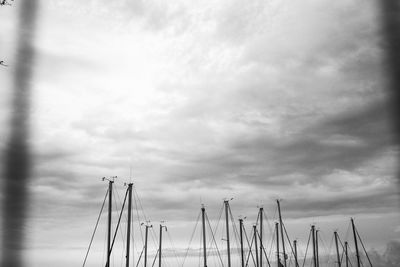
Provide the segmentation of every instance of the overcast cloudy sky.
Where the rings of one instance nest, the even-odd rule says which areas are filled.
[[[345,235],[350,217],[355,217],[367,247],[383,251],[387,242],[400,239],[398,187],[396,181],[398,149],[394,143],[388,112],[386,85],[383,70],[382,34],[378,6],[373,0],[310,0],[300,1],[278,0],[165,1],[153,0],[61,0],[40,2],[35,43],[36,55],[32,85],[31,136],[34,158],[34,175],[28,184],[32,195],[29,205],[30,215],[27,227],[27,260],[34,266],[63,266],[55,263],[61,261],[68,267],[82,262],[107,185],[100,177],[118,175],[117,186],[122,198],[124,184],[132,179],[148,216],[157,225],[160,220],[166,220],[172,237],[178,246],[187,244],[202,202],[215,220],[223,199],[233,197],[231,208],[235,216],[247,215],[249,227],[254,220],[258,206],[263,205],[272,223],[276,219],[274,199],[281,198],[289,232],[306,243],[310,224],[317,223],[329,242],[334,229]],[[16,0],[12,6],[1,7],[0,56],[10,66],[0,68],[1,149],[6,145],[10,93],[15,64],[17,21],[19,4]]]

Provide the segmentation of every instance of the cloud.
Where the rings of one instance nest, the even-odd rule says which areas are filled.
[[[184,243],[201,204],[205,203],[214,221],[224,197],[235,197],[232,206],[235,214],[251,214],[262,204],[270,214],[275,208],[275,198],[283,198],[286,218],[309,223],[311,217],[346,216],[356,214],[389,214],[395,211],[396,192],[393,179],[398,155],[387,109],[387,97],[381,72],[382,62],[381,37],[373,2],[325,2],[256,1],[248,4],[242,1],[194,2],[121,1],[60,1],[43,6],[40,27],[40,41],[36,44],[39,56],[36,70],[33,113],[34,181],[29,185],[33,193],[32,218],[34,240],[51,243],[46,227],[56,233],[56,225],[67,225],[73,229],[79,247],[99,210],[107,185],[99,180],[102,176],[119,175],[117,191],[124,192],[122,184],[133,179],[148,217],[155,221],[165,219],[173,225],[182,227],[178,234],[180,243]],[[74,243],[65,226],[62,231],[66,244]]]

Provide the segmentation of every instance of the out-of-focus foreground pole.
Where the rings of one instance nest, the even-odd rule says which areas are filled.
[[[388,80],[389,98],[391,110],[392,121],[395,132],[395,141],[398,146],[400,143],[400,122],[399,118],[400,112],[400,107],[399,103],[400,99],[400,1],[396,0],[387,0],[383,1],[378,1],[381,6],[382,27],[384,35],[385,60],[386,64],[386,72]],[[397,175],[398,185],[398,192],[400,192],[400,164],[398,160],[398,171]]]
[[[31,85],[34,55],[33,41],[35,33],[36,17],[38,0],[21,0],[12,5],[15,8],[19,8],[19,19],[16,61],[13,83],[10,124],[10,138],[6,145],[6,150],[4,156],[4,172],[2,175],[3,193],[3,201],[2,205],[3,213],[2,253],[1,262],[1,267],[19,267],[23,266],[23,257],[22,250],[24,246],[24,231],[27,214],[27,204],[29,200],[29,194],[27,186],[31,170],[30,150],[28,142],[29,134],[29,124],[30,102]]]

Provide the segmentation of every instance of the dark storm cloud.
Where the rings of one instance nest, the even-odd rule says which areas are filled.
[[[318,198],[298,198],[294,197],[285,203],[285,214],[288,218],[311,217],[338,214],[343,216],[348,215],[359,214],[371,212],[372,209],[376,213],[389,213],[396,209],[397,189],[392,187],[384,187],[386,188],[373,189],[363,192],[342,193],[324,197],[319,196]]]
[[[246,170],[252,170],[255,174],[259,169],[258,178],[260,183],[268,181],[269,177],[293,173],[307,175],[312,182],[318,176],[325,175],[336,169],[351,171],[366,161],[375,157],[377,153],[387,150],[393,143],[393,136],[390,126],[386,103],[380,101],[360,109],[348,111],[326,118],[295,134],[276,138],[266,135],[259,131],[252,136],[240,136],[233,139],[217,148],[212,148],[201,153],[181,150],[174,151],[168,150],[159,152],[174,158],[181,159],[182,164],[177,166],[183,172],[187,173],[187,176],[177,174],[173,180],[180,178],[185,179],[206,179],[207,175],[213,182],[215,177],[224,180],[224,175],[238,173],[246,175]],[[249,179],[249,184],[258,181]],[[240,179],[240,175],[236,175],[237,179]]]
[[[393,135],[390,127],[387,109],[384,102],[371,104],[372,105],[361,110],[347,112],[321,122],[305,130],[292,140],[285,140],[276,146],[272,146],[267,153],[273,156],[272,162],[268,162],[281,172],[296,172],[305,173],[309,175],[313,178],[327,173],[334,169],[352,170],[367,160],[374,157],[376,153],[386,150],[393,142]],[[254,143],[253,148],[263,148],[262,141],[260,144]],[[261,156],[264,153],[260,151]]]

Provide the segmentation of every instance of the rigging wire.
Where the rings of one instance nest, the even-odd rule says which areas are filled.
[[[240,255],[240,246],[239,235],[236,224],[235,223],[230,206],[229,204],[228,208],[230,216],[231,222],[232,222],[232,226],[236,244],[236,247],[238,255]]]
[[[128,195],[128,191],[127,189],[125,196],[123,204],[121,208],[121,209],[118,221],[116,230],[115,231],[112,243],[110,249],[110,253],[114,245],[115,240],[119,227],[123,211],[126,201],[127,195]]]
[[[214,242],[218,256],[220,260],[222,266],[224,266],[221,255],[220,254],[217,244],[215,240],[215,237],[213,232],[212,231],[211,225],[209,221],[207,213],[205,213],[206,220],[211,231],[212,239]]]
[[[274,230],[272,233],[272,240],[270,245],[269,256],[271,258],[272,251],[275,240],[276,235],[276,231]]]
[[[274,213],[272,220],[273,219],[274,221],[278,221],[277,216],[278,208],[276,205]]]
[[[365,253],[371,267],[372,267],[372,264],[369,257],[364,245],[362,240],[357,229],[358,228],[354,228],[356,229],[356,233],[364,250]]]
[[[253,246],[254,235],[252,233],[252,238],[250,244],[248,244],[249,248],[249,253],[247,254],[246,265],[247,267],[250,259],[250,253],[251,255],[252,256],[254,265],[256,265],[254,261],[253,253],[252,253],[251,249]],[[247,243],[249,243],[249,241],[247,238]]]
[[[267,261],[269,267],[271,267],[270,263],[265,250],[264,246],[262,244],[262,251],[263,251]],[[259,233],[257,233],[258,236],[261,240],[261,237]]]
[[[334,239],[334,235],[332,235],[332,236],[329,247],[328,252],[328,257],[327,262],[329,266],[329,262],[330,262],[332,257],[330,256],[332,256],[331,253],[333,245]],[[335,258],[334,256],[332,262],[335,262]],[[325,243],[323,239],[322,241],[324,243]]]
[[[340,243],[342,250],[341,256],[340,259],[340,263],[341,265],[343,261],[343,257],[345,256],[345,250],[344,245],[343,245],[339,235],[337,235],[339,243]]]
[[[275,231],[271,229],[273,229],[270,223],[270,219],[269,221],[267,215],[266,217],[266,212],[263,213],[264,217],[264,218],[267,222],[267,223],[270,233],[274,232]]]
[[[143,233],[141,229],[140,224],[141,223],[138,205],[138,203],[135,192],[136,191],[133,187],[133,193],[134,191],[133,197],[134,195],[134,201],[136,213],[138,219],[138,223],[140,231],[141,237],[142,245],[144,244],[144,240]]]
[[[187,248],[182,264],[182,267],[183,267],[189,251],[191,243],[193,239],[195,232],[196,229],[198,224],[201,213],[201,211],[200,211],[197,217],[195,226],[193,232],[192,232],[188,247]]]
[[[201,239],[202,232],[200,231],[199,245],[198,254],[198,267],[200,267],[201,261],[201,255],[202,249],[201,251],[202,237]]]
[[[159,251],[159,250],[158,248],[154,258],[152,265],[152,267],[154,267],[155,262],[157,258]]]
[[[122,227],[119,227],[119,229],[121,237],[121,242],[123,247],[122,248],[122,259],[123,257],[123,253],[125,250],[125,243],[124,241],[126,240],[124,235],[124,231],[122,231]],[[127,222],[127,218],[126,214],[123,213],[124,207],[125,205],[128,192],[128,190],[126,190],[124,202],[124,204],[121,208],[119,219],[119,221],[121,220],[122,216],[122,214],[125,215],[125,218]],[[118,190],[115,190],[116,195],[118,200],[120,204],[121,203],[121,199]],[[115,201],[116,203],[116,200]],[[118,231],[118,228],[117,229]],[[122,264],[122,261],[121,262]]]
[[[155,232],[155,228],[153,227],[151,227],[150,232],[150,236],[154,246],[157,247],[158,247],[158,245],[157,236]],[[140,200],[139,196],[137,196],[139,201],[140,206],[143,216],[144,217],[146,221],[150,222],[150,220],[148,220],[143,208],[143,207]]]
[[[92,244],[96,231],[98,226],[103,209],[105,205],[106,200],[109,192],[109,189],[107,189],[103,202],[102,207],[101,206],[100,212],[98,216],[94,230],[88,247],[87,252],[85,256],[84,261],[82,266],[84,267],[86,263],[87,258]]]
[[[224,205],[223,203],[220,209],[219,216],[219,217],[216,225],[214,229],[215,230],[210,229],[212,233],[217,233],[218,227],[219,227],[219,223],[220,223],[223,212],[224,206]],[[211,239],[209,245],[213,244],[212,243],[212,240]]]
[[[302,267],[304,267],[306,261],[308,249],[311,237],[311,229],[309,235],[308,239],[305,253],[303,262]]]
[[[105,261],[107,260],[105,260],[107,248],[107,231],[104,231],[104,240],[103,245],[104,243],[103,251],[102,266],[105,266]]]
[[[345,238],[345,240],[349,240],[349,236],[350,232],[351,222],[349,222],[347,228]]]
[[[353,255],[354,255],[354,254],[351,249],[349,245],[348,248],[348,252],[351,252],[347,254]],[[353,266],[352,262],[351,264],[350,256],[349,259],[350,266]]]
[[[294,249],[292,245],[291,241],[287,232],[287,230],[285,225],[282,221],[282,225],[287,239],[290,247],[291,249],[292,255],[290,256],[294,255]],[[284,256],[285,258],[285,255]]]
[[[263,213],[265,221],[267,221],[267,223],[269,231],[270,234],[274,232],[275,231],[271,229],[273,229],[271,225],[269,220],[268,219],[266,215],[266,212]],[[275,238],[274,234],[273,236],[273,240]],[[269,256],[270,257],[271,257],[270,253]]]
[[[252,230],[251,235],[252,233],[252,238],[250,244],[248,240],[247,234],[245,234],[247,242],[249,247],[249,251],[246,261],[246,266],[248,266],[248,262],[250,258],[250,254],[251,256],[254,264],[256,267],[256,265],[252,251],[252,247],[254,239],[254,235]]]
[[[177,266],[180,266],[180,264],[178,260],[178,257],[176,253],[176,247],[173,242],[171,236],[169,232],[167,230],[167,235],[171,245],[173,252],[175,258],[177,262]]]
[[[142,203],[138,194],[136,190],[134,190],[135,194],[136,194],[137,198],[140,208],[140,209],[145,220],[146,221],[150,221],[147,218],[147,217],[144,211]],[[154,228],[152,227],[150,231],[150,235],[154,246],[157,247],[158,242],[156,240],[156,234]]]
[[[139,264],[144,251],[144,247],[145,249],[144,245],[140,254],[137,262],[136,267],[138,267]]]
[[[224,205],[222,205],[220,210],[219,213],[219,217],[215,228],[214,229],[214,230],[209,226],[211,233],[217,233],[217,232],[221,218],[223,213]],[[208,243],[208,247],[210,247],[211,248],[213,243],[213,239],[210,239]],[[213,252],[212,250],[208,250],[207,252],[207,256],[208,256]],[[207,214],[205,211],[205,215],[207,218],[208,220]],[[216,253],[215,253],[214,256],[218,254]],[[210,225],[210,223],[208,224]],[[216,242],[215,243],[216,245]]]

